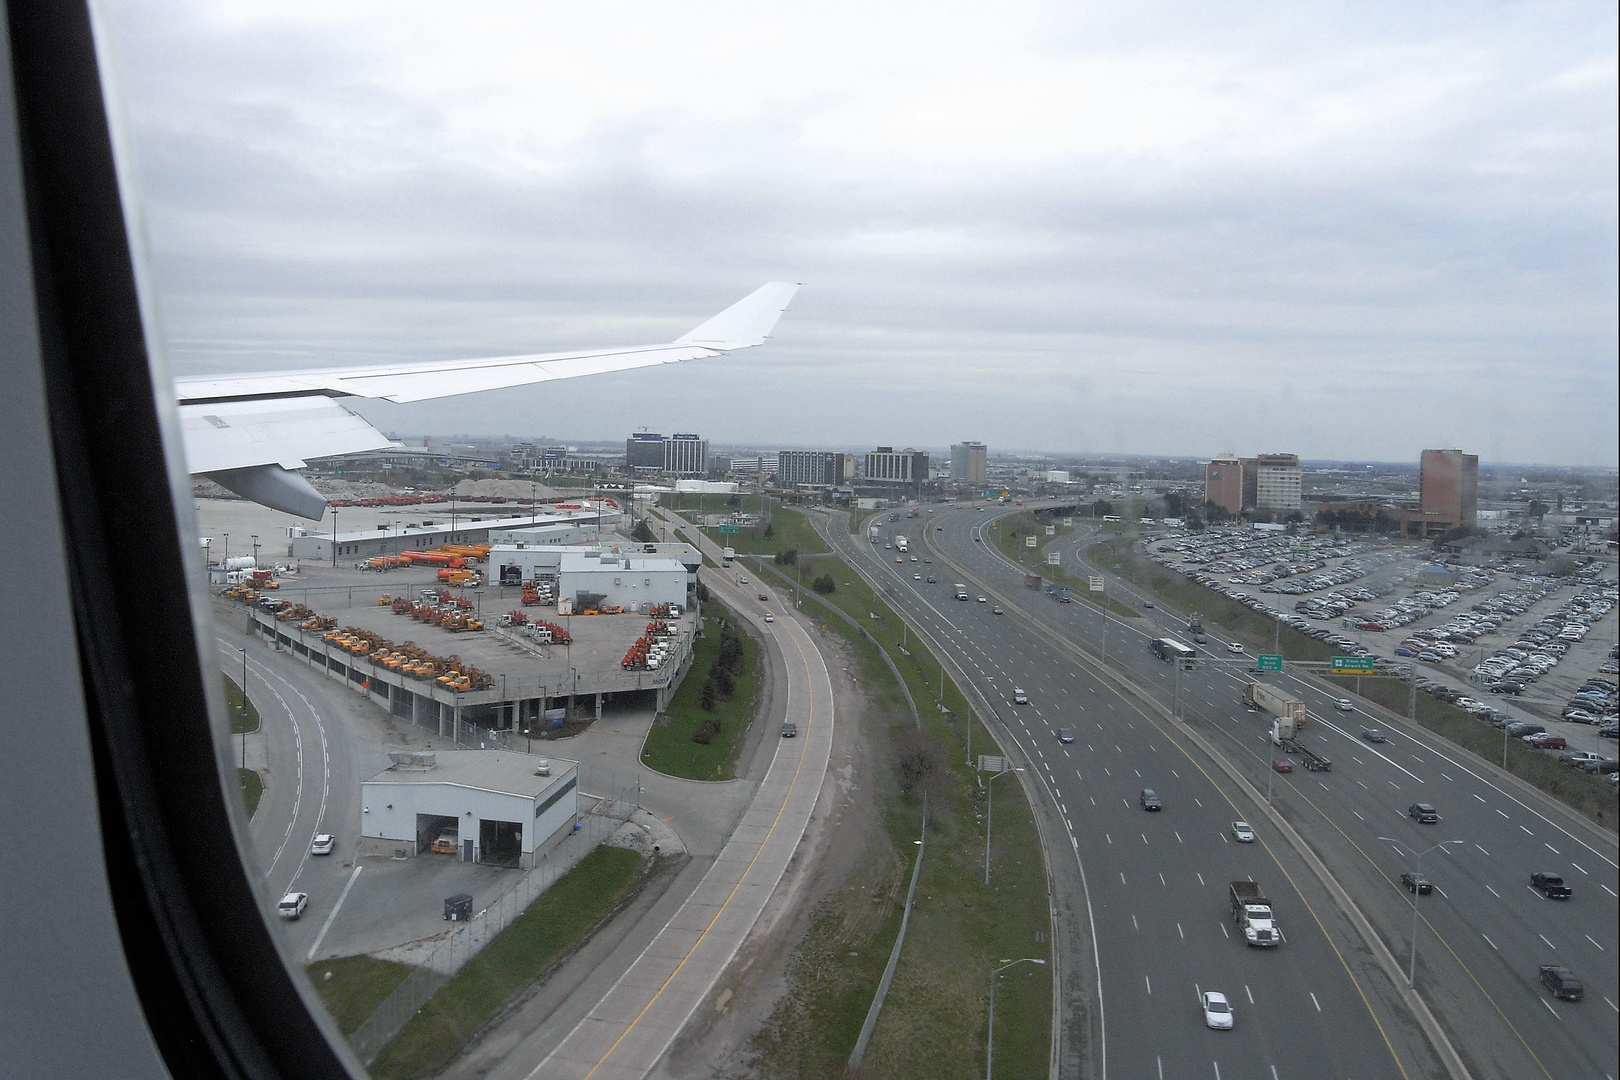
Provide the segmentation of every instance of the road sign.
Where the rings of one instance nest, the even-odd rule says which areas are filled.
[[[720,524],[722,525],[717,526],[717,531],[721,533],[736,533],[739,531],[739,527],[735,525]]]
[[[1034,536],[1029,536],[1025,538],[1025,547],[1033,549],[1037,546],[1037,538]]]
[[[1279,654],[1259,654],[1256,658],[1256,671],[1267,671],[1282,672],[1283,657]]]
[[[980,772],[999,773],[1006,771],[1008,766],[1006,758],[1000,756],[980,755],[978,759],[978,768]]]
[[[1094,576],[1088,578],[1089,591],[1096,592],[1100,592],[1104,591],[1105,585],[1103,576]]]
[[[1046,564],[1056,566],[1060,565],[1061,560],[1061,556],[1060,552],[1054,551],[1048,551],[1046,554]]]
[[[1344,656],[1333,656],[1331,660],[1331,670],[1335,673],[1360,674],[1373,674],[1376,670],[1371,657]]]

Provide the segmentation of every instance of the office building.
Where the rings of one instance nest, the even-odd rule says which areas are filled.
[[[678,434],[668,437],[657,433],[637,432],[626,441],[626,472],[631,475],[667,475],[693,477],[707,476],[709,461],[707,441],[695,434]]]
[[[1293,454],[1261,454],[1255,460],[1255,509],[1282,512],[1301,510],[1302,472],[1298,456]]]
[[[854,473],[854,456],[835,452],[804,450],[783,450],[778,453],[776,474],[779,482],[784,485],[838,486],[850,482]]]
[[[1212,459],[1205,467],[1205,503],[1218,506],[1234,517],[1240,515],[1244,508],[1244,463],[1232,454]]]
[[[1425,516],[1433,520],[1444,520],[1453,528],[1461,526],[1474,527],[1477,520],[1478,456],[1464,453],[1457,449],[1427,449],[1422,452],[1420,460],[1420,506]]]
[[[919,486],[929,479],[929,455],[909,447],[897,452],[891,447],[879,447],[865,456],[865,482],[869,484],[887,484]]]
[[[984,443],[970,441],[957,444],[952,444],[950,481],[976,487],[983,487],[986,482],[987,449]]]

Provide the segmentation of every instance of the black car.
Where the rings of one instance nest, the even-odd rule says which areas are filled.
[[[1568,968],[1556,965],[1544,965],[1539,968],[1541,981],[1559,1000],[1580,1001],[1584,996],[1584,987]]]
[[[1401,876],[1401,882],[1407,891],[1420,895],[1428,895],[1432,892],[1433,886],[1426,878],[1411,872],[1404,872]]]
[[[785,722],[782,727],[782,738],[795,738],[797,735],[797,727],[795,722]]]
[[[1153,812],[1162,811],[1162,801],[1152,789],[1144,788],[1140,792],[1139,801],[1144,810]]]
[[[1538,872],[1530,874],[1530,881],[1531,885],[1549,899],[1567,900],[1572,897],[1572,889],[1566,885],[1560,875],[1549,873]]]
[[[1409,815],[1419,823],[1437,823],[1439,819],[1436,809],[1429,803],[1413,803],[1409,808]]]

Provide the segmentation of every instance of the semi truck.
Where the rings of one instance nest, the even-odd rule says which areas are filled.
[[[1025,573],[1024,582],[1025,586],[1031,589],[1040,589],[1042,585],[1042,577],[1039,575]]]
[[[1231,881],[1229,893],[1233,921],[1242,931],[1247,944],[1257,947],[1275,947],[1281,943],[1280,931],[1276,924],[1269,900],[1264,896],[1259,884],[1251,880]]]
[[[895,549],[902,552],[907,552],[909,545],[909,538],[903,534],[897,534],[894,538]]]
[[[728,547],[722,548],[722,561],[724,567],[731,567],[735,558],[735,552],[734,548]]]
[[[955,598],[960,601],[966,601],[971,599],[965,583],[953,583],[952,587]]]
[[[879,539],[881,534],[880,527],[876,525],[869,526],[868,534],[870,542],[875,544]]]
[[[1307,714],[1306,706],[1303,701],[1290,695],[1271,685],[1257,682],[1249,682],[1244,688],[1243,701],[1247,706],[1263,710],[1280,721],[1288,720],[1286,737],[1292,738],[1298,731],[1306,728]]]

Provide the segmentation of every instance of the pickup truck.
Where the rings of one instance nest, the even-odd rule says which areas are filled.
[[[1530,885],[1549,899],[1566,900],[1572,898],[1572,889],[1565,884],[1561,876],[1556,874],[1538,872],[1530,874]]]

